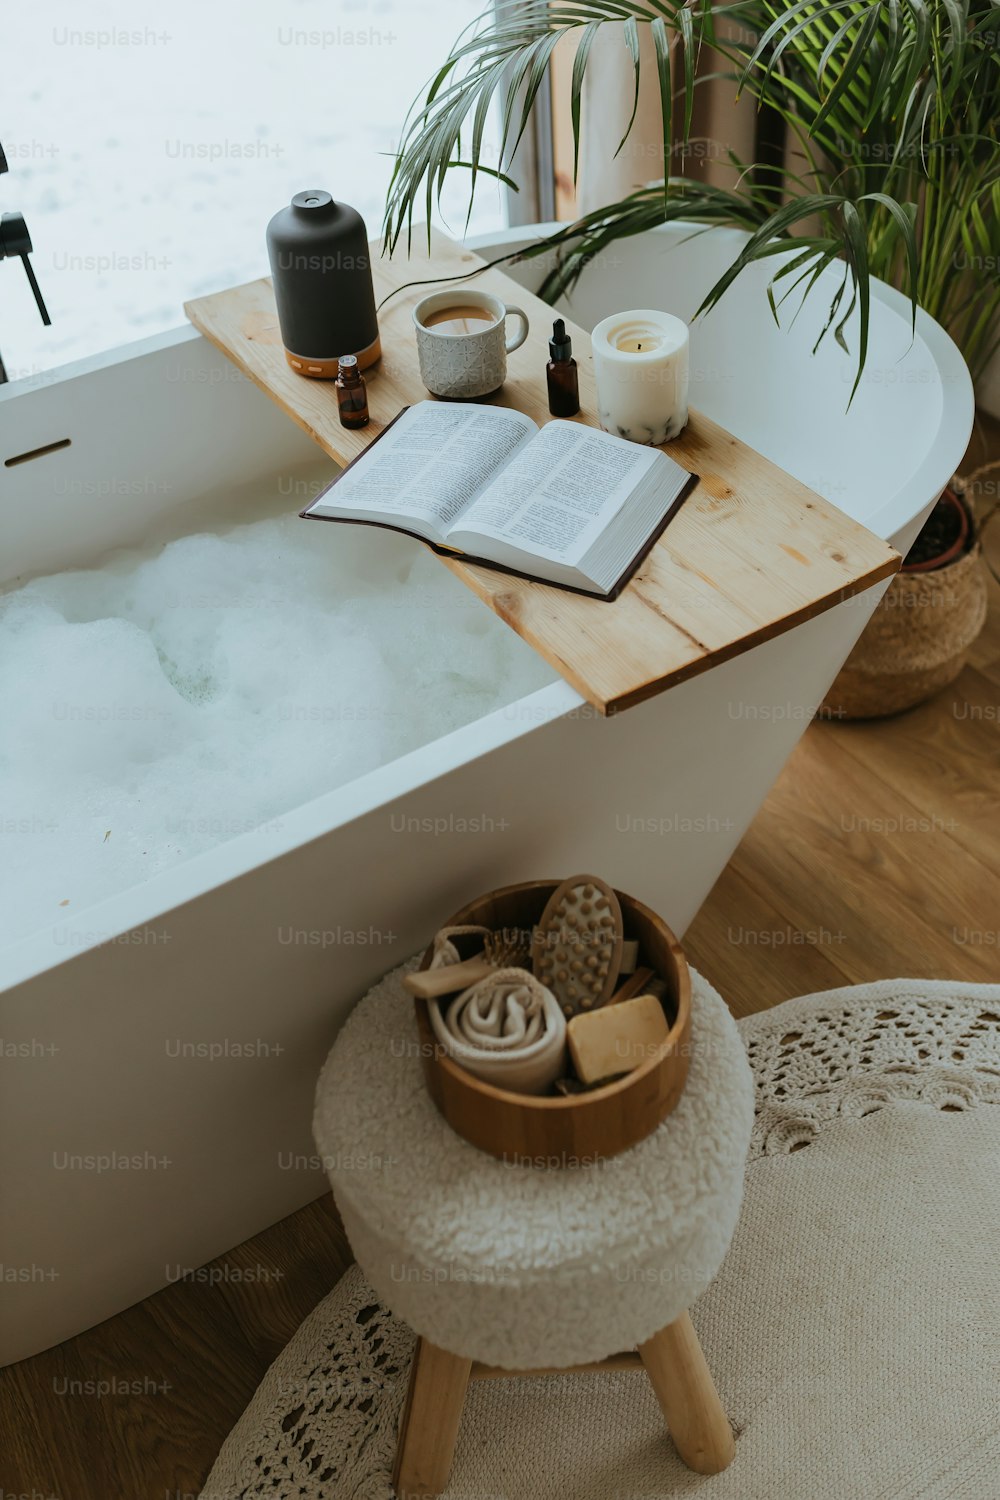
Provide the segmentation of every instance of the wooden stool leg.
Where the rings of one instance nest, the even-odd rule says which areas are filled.
[[[449,1478],[472,1362],[441,1349],[420,1337],[415,1350],[394,1467],[393,1484],[398,1500],[428,1500],[442,1492]]]
[[[639,1347],[639,1353],[658,1400],[678,1453],[690,1469],[708,1476],[723,1471],[731,1462],[735,1453],[734,1436],[689,1316],[686,1312]]]

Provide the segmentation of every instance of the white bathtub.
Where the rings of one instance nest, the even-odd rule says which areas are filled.
[[[321,1194],[326,1178],[311,1154],[310,1117],[314,1077],[338,1027],[367,984],[418,946],[469,893],[513,880],[593,868],[654,906],[681,933],[700,907],[881,595],[883,585],[615,719],[602,720],[561,680],[532,694],[159,876],[0,953],[0,1189],[5,1221],[0,1288],[0,1364],[26,1357],[116,1312]],[[141,542],[166,525],[196,530],[208,496],[316,457],[308,440],[194,331],[184,328],[0,392],[0,582],[91,561],[110,547]],[[926,318],[909,353],[905,310],[899,296],[880,287],[873,319],[873,373],[848,418],[842,358],[808,359],[805,338],[780,335],[750,279],[696,333],[694,403],[883,535],[905,547],[962,455],[972,422],[971,384],[952,342]],[[587,326],[624,301],[690,313],[734,243],[727,231],[684,245],[678,228],[622,244],[612,265],[589,270],[570,309]],[[179,1060],[166,1054],[168,1038],[219,1042],[264,1039],[266,1056]],[[10,467],[9,458],[69,439],[71,444]],[[513,273],[533,285],[539,268],[524,262]],[[279,940],[291,930],[325,939]]]

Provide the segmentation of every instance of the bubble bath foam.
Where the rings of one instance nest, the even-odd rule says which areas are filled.
[[[291,515],[121,553],[97,568],[44,576],[0,597],[0,762],[4,771],[4,849],[18,874],[0,907],[0,942],[8,942],[128,888],[225,840],[259,829],[298,806],[553,680],[551,669],[418,545],[388,532],[342,527],[332,543]]]

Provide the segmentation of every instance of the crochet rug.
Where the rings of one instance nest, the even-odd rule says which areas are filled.
[[[1000,1467],[1000,987],[899,980],[806,996],[739,1022],[756,1080],[757,1108],[742,1216],[721,1273],[691,1313],[737,1436],[736,1458],[727,1472],[708,1480],[687,1470],[673,1451],[650,1387],[641,1372],[479,1381],[469,1387],[448,1497],[467,1500],[665,1500],[699,1493],[723,1500],[997,1500]],[[354,1266],[310,1315],[274,1364],[224,1445],[203,1492],[203,1500],[391,1500],[389,1477],[413,1344],[412,1333],[380,1305]]]

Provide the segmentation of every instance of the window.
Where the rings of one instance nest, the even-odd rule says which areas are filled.
[[[123,6],[104,0],[48,0],[45,5],[12,8],[5,21],[1,138],[11,171],[0,179],[0,210],[23,212],[34,243],[33,263],[53,324],[43,329],[28,284],[16,262],[0,262],[0,347],[11,379],[30,378],[51,367],[183,323],[183,300],[267,273],[264,233],[268,218],[302,187],[324,187],[357,208],[377,235],[395,147],[407,108],[435,70],[460,30],[482,12],[483,0],[277,0],[173,0],[169,6]],[[505,221],[503,194],[494,183],[482,178],[469,231],[493,229]],[[445,221],[457,234],[464,228],[464,184],[457,176],[445,197]]]

